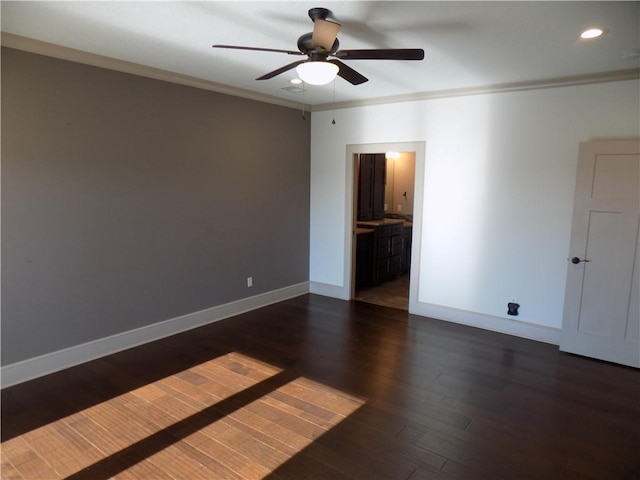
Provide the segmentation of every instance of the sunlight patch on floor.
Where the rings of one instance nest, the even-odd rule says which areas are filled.
[[[236,352],[232,352],[111,399],[2,443],[2,478],[33,479],[65,478],[70,476],[104,478],[106,474],[115,478],[263,478],[310,444],[364,404],[363,400],[302,377],[277,383],[281,369]],[[252,395],[253,389],[267,387],[267,393]],[[272,390],[267,382],[275,382]]]

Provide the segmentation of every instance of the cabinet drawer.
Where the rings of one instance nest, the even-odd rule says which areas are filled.
[[[379,237],[387,237],[391,235],[392,231],[392,225],[385,225],[377,227],[377,233]]]
[[[403,242],[402,236],[388,236],[386,237],[378,238],[376,253],[377,257],[383,257],[391,255],[396,255],[401,254],[402,250]]]
[[[391,226],[391,235],[402,235],[403,233],[404,228],[402,223],[398,223],[398,224],[389,225]]]

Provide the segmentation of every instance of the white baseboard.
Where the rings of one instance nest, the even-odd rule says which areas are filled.
[[[418,302],[416,302],[409,307],[410,313],[418,315],[465,325],[484,329],[551,344],[559,345],[561,329],[531,323],[472,312],[436,305]]]
[[[0,368],[1,388],[5,388],[108,355],[211,323],[288,299],[305,294],[309,292],[309,282],[298,284],[232,302],[121,333],[4,366]]]
[[[466,311],[448,307],[420,302],[411,301],[409,307],[409,313],[417,315],[451,322],[529,339],[551,344],[559,345],[561,331],[560,329],[518,320],[505,318],[473,312]],[[346,288],[317,282],[310,282],[309,293],[350,301],[349,295]]]
[[[310,282],[309,287],[310,294],[311,293],[320,295],[344,300],[350,300],[349,292],[347,292],[345,287],[336,286],[319,282]]]

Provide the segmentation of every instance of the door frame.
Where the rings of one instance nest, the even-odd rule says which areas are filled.
[[[346,146],[346,193],[344,217],[345,221],[344,256],[343,269],[344,275],[343,284],[350,300],[355,297],[355,250],[356,246],[355,227],[355,220],[357,213],[357,178],[355,166],[355,155],[365,153],[383,153],[388,151],[411,152],[415,154],[414,194],[411,265],[410,270],[409,305],[409,313],[414,313],[418,300],[421,258],[422,235],[425,162],[426,141],[414,142],[402,142],[351,144]]]

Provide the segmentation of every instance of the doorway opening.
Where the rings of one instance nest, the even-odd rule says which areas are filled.
[[[347,158],[351,187],[348,217],[351,233],[351,245],[346,251],[352,253],[348,262],[350,299],[378,304],[410,311],[417,300],[419,275],[424,169],[424,142],[353,145],[347,147]]]
[[[355,217],[356,245],[355,280],[355,300],[396,308],[408,311],[413,219],[413,208],[415,177],[415,152],[386,151],[388,152],[354,154],[354,167],[357,178],[356,185],[356,213]]]

